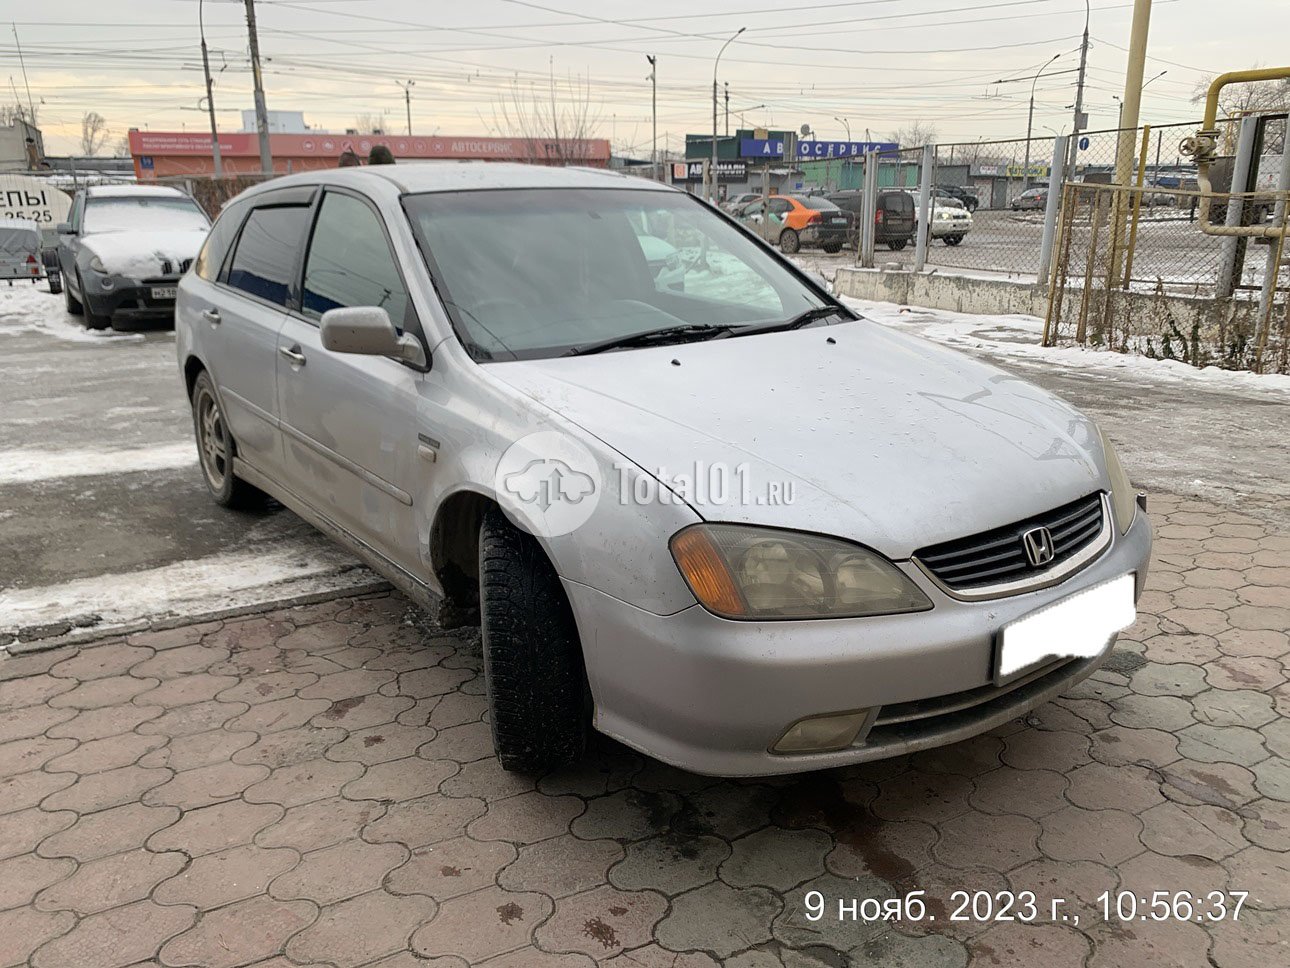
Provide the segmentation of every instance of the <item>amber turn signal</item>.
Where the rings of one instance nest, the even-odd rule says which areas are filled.
[[[705,608],[719,615],[734,618],[746,618],[749,614],[748,607],[722,555],[706,531],[701,527],[690,527],[676,534],[670,542],[671,551],[681,573],[694,595]]]

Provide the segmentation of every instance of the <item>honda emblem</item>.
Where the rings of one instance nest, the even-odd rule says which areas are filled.
[[[1041,567],[1052,561],[1055,555],[1055,551],[1051,534],[1047,527],[1039,527],[1026,531],[1022,536],[1022,543],[1028,560],[1033,567]]]

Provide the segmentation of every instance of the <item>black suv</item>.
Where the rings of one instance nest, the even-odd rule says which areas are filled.
[[[905,191],[897,189],[881,189],[878,195],[878,205],[875,214],[875,243],[885,244],[893,251],[900,251],[915,235],[915,200]],[[829,194],[827,198],[839,207],[853,214],[855,218],[852,231],[858,234],[859,222],[863,207],[863,192],[856,190],[843,190]],[[855,238],[849,240],[849,244],[855,244]]]
[[[972,190],[958,186],[937,186],[937,194],[954,198],[962,202],[969,212],[974,212],[979,206],[979,198]]]

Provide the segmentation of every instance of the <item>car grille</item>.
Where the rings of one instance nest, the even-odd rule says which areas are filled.
[[[175,273],[175,264],[170,260],[163,260],[161,264],[162,276],[169,276]],[[192,263],[193,259],[189,258],[183,260],[178,263],[178,274],[182,274],[188,271]]]
[[[920,564],[946,587],[956,590],[969,590],[1022,580],[1056,569],[1094,542],[1103,531],[1104,503],[1100,492],[1087,496],[1043,514],[985,532],[921,549],[914,556]],[[1051,534],[1053,558],[1041,566],[1031,565],[1021,538],[1025,532],[1045,526]]]

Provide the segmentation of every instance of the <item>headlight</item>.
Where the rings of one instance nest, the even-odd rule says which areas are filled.
[[[1137,509],[1136,493],[1110,442],[1099,427],[1098,432],[1101,442],[1106,466],[1111,485],[1111,500],[1114,518],[1122,534],[1128,531],[1134,520]]]
[[[931,608],[933,604],[894,564],[874,552],[842,540],[810,534],[752,526],[724,524],[698,524],[678,532],[670,542],[671,553],[692,592],[703,606],[719,616],[734,619],[842,618],[919,611]]]
[[[90,269],[96,272],[106,274],[107,271],[104,265],[98,256],[93,256],[88,263]]]

